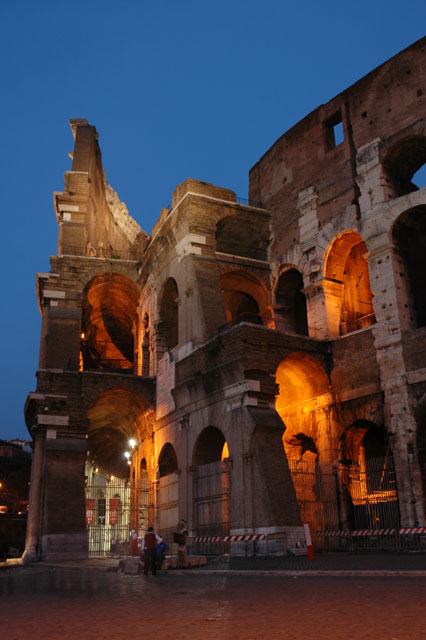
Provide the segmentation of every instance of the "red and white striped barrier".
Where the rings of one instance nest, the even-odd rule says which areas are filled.
[[[222,542],[220,541],[231,542],[248,541],[263,540],[267,538],[266,534],[255,534],[253,535],[239,535],[220,537],[196,537],[192,538],[192,542]]]
[[[331,537],[342,537],[349,536],[352,532],[348,530],[333,530],[331,531],[323,530],[321,531],[316,531],[316,535],[318,536]]]
[[[374,529],[352,530],[322,530],[316,531],[316,536],[321,537],[342,537],[351,536],[355,537],[385,535],[393,535],[397,532],[399,535],[420,534],[426,534],[426,527],[420,527],[416,528],[390,529]]]
[[[351,535],[357,537],[361,536],[382,535],[390,535],[395,534],[396,530],[394,529],[365,529],[363,530],[356,530],[351,532]]]
[[[362,530],[329,530],[331,531],[324,530],[320,531],[316,531],[316,535],[324,537],[345,537],[352,536],[356,537],[376,535],[391,535],[396,533],[396,529],[364,529]]]

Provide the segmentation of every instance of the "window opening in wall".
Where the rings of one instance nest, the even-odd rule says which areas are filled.
[[[395,198],[408,194],[426,186],[426,137],[417,135],[406,138],[399,142],[389,149],[384,160],[383,165],[388,181],[392,184]]]
[[[338,111],[330,118],[325,122],[325,130],[327,149],[330,150],[339,145],[344,141],[344,134],[342,116],[340,111]]]
[[[424,164],[413,176],[411,180],[412,184],[418,188],[419,189],[420,189],[426,186],[426,164]]]

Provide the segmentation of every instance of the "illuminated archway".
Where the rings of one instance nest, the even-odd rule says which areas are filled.
[[[326,300],[329,326],[335,328],[331,333],[339,333],[342,335],[369,326],[375,322],[375,317],[372,302],[372,295],[367,261],[365,257],[367,249],[360,235],[352,231],[343,233],[335,239],[329,249],[325,264],[325,281],[324,286],[326,294]]]
[[[88,447],[88,456],[86,468],[86,514],[89,536],[89,552],[94,553],[125,553],[128,548],[130,527],[141,534],[146,530],[147,514],[148,478],[142,488],[136,466],[138,443],[145,442],[150,446],[153,414],[149,403],[137,393],[121,388],[113,388],[100,394],[91,404],[87,412],[89,424],[87,443]],[[131,480],[128,476],[131,469]]]
[[[228,323],[244,321],[250,322],[258,324],[262,324],[268,303],[268,295],[265,287],[256,277],[249,273],[241,271],[232,271],[222,275],[220,282],[224,299]]]
[[[120,274],[114,273],[107,273],[95,277],[85,288],[82,309],[81,350],[83,370],[93,369],[104,370],[125,370],[132,371],[134,362],[134,340],[137,333],[137,308],[139,293],[138,286],[128,278]]]
[[[214,426],[209,426],[200,433],[194,446],[192,459],[195,472],[194,479],[195,527],[198,535],[211,536],[221,536],[229,534],[230,526],[229,497],[229,452],[226,440],[222,432]]]
[[[279,386],[279,393],[276,399],[276,409],[284,423],[286,428],[282,438],[296,495],[303,521],[310,524],[312,530],[335,529],[339,527],[338,500],[333,466],[336,459],[338,434],[339,428],[333,417],[334,413],[333,399],[327,374],[319,362],[309,355],[298,353],[292,353],[279,364],[276,374],[276,380]]]
[[[399,216],[392,229],[392,239],[401,256],[404,267],[404,277],[400,280],[401,286],[405,288],[405,299],[410,309],[411,321],[412,326],[422,327],[426,326],[426,298],[424,294],[426,287],[426,206],[422,205],[414,208]]]
[[[150,436],[151,430],[152,410],[145,399],[134,392],[119,388],[114,388],[100,394],[92,403],[88,410],[87,415],[89,421],[88,438],[88,450],[93,464],[107,473],[122,478],[129,478],[130,457],[125,458],[125,453],[130,451],[129,440],[134,439],[140,442]]]
[[[367,420],[359,420],[350,425],[342,436],[341,445],[341,454],[340,477],[342,489],[342,495],[346,501],[346,516],[349,528],[386,528],[399,526],[399,513],[397,487],[392,454],[384,427],[375,424]]]
[[[323,458],[330,459],[333,447],[329,436],[328,409],[332,401],[328,377],[322,366],[313,358],[305,354],[295,353],[286,357],[277,368],[276,379],[280,391],[276,399],[276,409],[287,428],[283,436],[283,443],[289,460],[316,460],[318,455]]]

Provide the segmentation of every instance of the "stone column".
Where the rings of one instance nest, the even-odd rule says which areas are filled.
[[[31,472],[31,480],[29,496],[29,506],[26,537],[26,545],[23,557],[23,563],[29,563],[39,560],[40,550],[40,533],[41,511],[41,501],[43,481],[44,447],[44,442],[45,434],[40,430],[34,432],[34,447]]]
[[[402,342],[402,323],[406,324],[405,307],[398,306],[398,291],[395,285],[394,253],[393,248],[385,243],[384,233],[380,244],[375,237],[376,246],[370,248],[368,259],[374,296],[373,301],[377,322],[373,327],[378,364],[380,369],[381,387],[385,396],[385,422],[390,438],[396,471],[401,519],[401,526],[424,526],[426,522],[424,511],[423,490],[419,465],[416,454],[416,436],[417,426],[413,411],[407,379]]]
[[[86,525],[85,486],[85,467],[87,442],[85,436],[60,436],[55,428],[47,428],[45,445],[44,487],[41,528],[41,549],[42,559],[58,560],[87,557],[88,551],[88,543]]]

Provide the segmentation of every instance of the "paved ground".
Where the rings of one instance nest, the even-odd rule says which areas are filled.
[[[426,577],[364,577],[311,576],[253,575],[242,570],[240,575],[231,575],[217,570],[200,574],[195,570],[184,572],[163,572],[156,576],[128,575],[111,569],[106,562],[97,564],[37,565],[7,569],[0,572],[0,637],[9,640],[125,640],[144,638],[156,640],[263,640],[269,639],[304,640],[418,640],[426,637]]]

